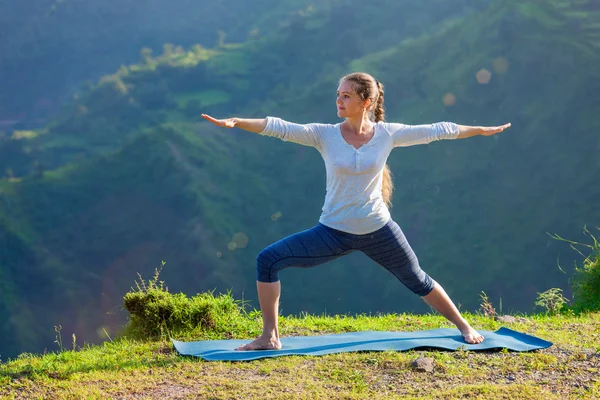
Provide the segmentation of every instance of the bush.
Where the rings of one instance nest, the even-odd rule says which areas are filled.
[[[564,309],[568,308],[565,304],[569,301],[562,294],[562,289],[558,288],[552,288],[542,293],[538,293],[538,296],[535,305],[544,308],[548,314],[558,314]]]
[[[124,306],[130,314],[130,319],[124,333],[127,337],[138,338],[157,338],[162,336],[165,331],[170,335],[180,332],[188,332],[200,330],[220,330],[219,321],[234,318],[240,315],[241,309],[229,293],[215,297],[212,292],[201,293],[191,298],[182,293],[176,294],[169,293],[164,287],[164,282],[157,280],[160,270],[156,268],[154,277],[146,284],[140,275],[141,284],[136,283],[137,289],[124,295]]]
[[[600,242],[584,226],[584,232],[591,236],[593,244],[588,244],[580,243],[564,239],[555,235],[554,238],[568,242],[572,248],[585,257],[581,266],[575,265],[575,271],[572,278],[571,283],[573,294],[571,309],[576,312],[595,311],[600,311]],[[586,247],[591,249],[591,254],[585,256],[575,247],[576,245]]]
[[[575,301],[573,308],[575,312],[586,311],[600,311],[600,250],[596,243],[595,257],[586,259],[581,267],[577,267],[572,281],[573,293],[573,298]]]

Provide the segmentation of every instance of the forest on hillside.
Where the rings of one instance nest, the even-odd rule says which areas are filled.
[[[391,214],[405,232],[424,269],[441,284],[462,309],[477,310],[482,290],[508,312],[530,312],[537,294],[554,286],[568,290],[568,278],[579,255],[549,234],[585,241],[583,226],[600,226],[599,105],[600,11],[593,1],[434,1],[430,2],[378,0],[369,8],[356,7],[356,0],[261,2],[247,9],[236,0],[227,1],[227,20],[214,19],[225,3],[216,1],[193,7],[183,0],[163,9],[152,1],[143,10],[130,1],[94,3],[67,0],[5,5],[0,18],[14,35],[0,35],[0,72],[7,82],[0,94],[4,120],[44,118],[39,128],[15,124],[0,126],[0,311],[9,322],[0,327],[2,357],[53,347],[56,325],[88,342],[103,340],[123,324],[122,297],[140,273],[147,277],[165,260],[162,276],[171,292],[231,291],[256,307],[255,260],[259,251],[282,237],[311,227],[317,222],[325,193],[325,168],[315,149],[235,130],[220,130],[202,121],[200,114],[253,117],[278,116],[291,121],[335,123],[335,92],[339,77],[351,71],[368,71],[384,84],[387,120],[415,124],[446,120],[466,125],[497,125],[511,121],[512,129],[490,138],[480,137],[393,150],[388,161],[396,183]],[[282,313],[324,313],[429,312],[423,302],[364,254],[354,254],[312,270],[290,269],[282,272]],[[55,103],[47,108],[38,106],[46,95]]]

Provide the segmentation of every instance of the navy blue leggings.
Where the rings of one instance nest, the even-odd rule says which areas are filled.
[[[311,267],[331,261],[355,251],[361,251],[393,274],[410,290],[420,296],[425,296],[433,290],[434,280],[421,269],[415,254],[397,223],[391,219],[386,225],[375,232],[359,235],[344,232],[326,226],[320,223],[312,228],[289,236],[272,244],[260,252],[257,257],[257,280],[261,282],[277,282],[279,279],[278,272],[288,267]]]

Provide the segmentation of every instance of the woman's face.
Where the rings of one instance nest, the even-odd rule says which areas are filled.
[[[338,117],[343,118],[355,117],[357,116],[362,117],[365,105],[370,103],[368,99],[364,104],[360,100],[357,93],[354,90],[352,83],[344,80],[339,86],[337,90],[337,98],[336,102],[337,108],[337,113]]]

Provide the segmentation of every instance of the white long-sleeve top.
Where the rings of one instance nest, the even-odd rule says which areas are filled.
[[[340,127],[341,123],[333,124],[310,123],[306,124],[291,123],[280,118],[269,116],[264,130],[258,134],[278,138],[282,140],[316,148],[324,159],[326,170],[326,195],[319,222],[334,229],[354,234],[365,234],[373,232],[384,226],[391,217],[389,210],[382,197],[383,170],[388,157],[393,148],[429,143],[436,140],[458,138],[459,130],[457,124],[450,122],[442,122],[420,125],[407,125],[400,123],[375,122],[375,133],[371,140],[357,149],[343,138]]]

